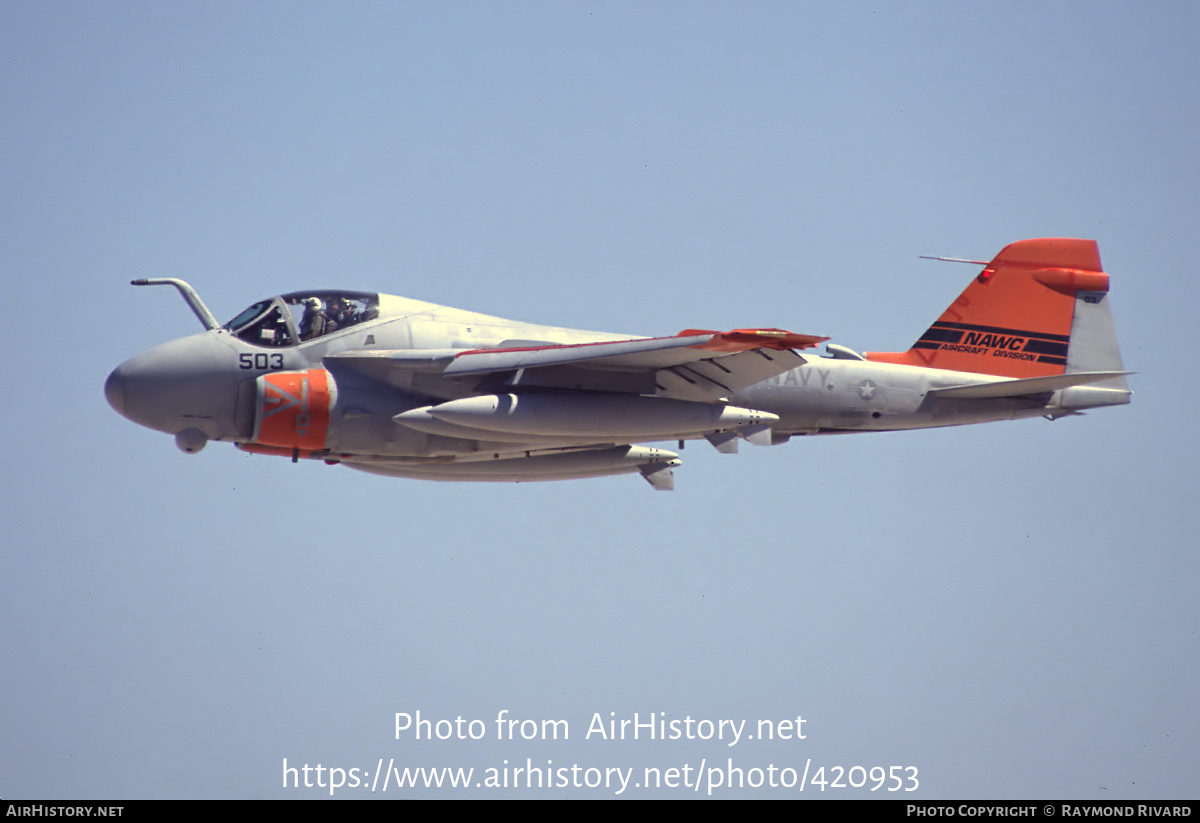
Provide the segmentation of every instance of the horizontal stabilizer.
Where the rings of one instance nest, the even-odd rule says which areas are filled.
[[[1102,381],[1131,374],[1123,371],[1100,371],[1098,372],[1079,372],[1048,376],[970,384],[930,389],[929,394],[944,398],[973,399],[991,399],[1023,396],[1057,391],[1063,389]]]

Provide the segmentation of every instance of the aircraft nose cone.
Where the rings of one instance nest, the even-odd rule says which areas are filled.
[[[109,375],[105,383],[104,390],[105,396],[110,406],[122,416],[126,416],[125,407],[125,378],[120,373],[121,369],[117,368]]]
[[[126,419],[155,430],[175,434],[186,429],[197,429],[210,439],[220,439],[236,433],[236,403],[240,383],[246,380],[245,373],[237,368],[237,353],[214,332],[206,332],[160,345],[134,356],[114,369],[105,382],[105,395],[109,405]]]

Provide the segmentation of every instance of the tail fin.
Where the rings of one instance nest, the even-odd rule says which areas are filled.
[[[1109,277],[1102,269],[1096,241],[1080,239],[1046,238],[1017,241],[1004,248],[906,353],[866,353],[867,360],[1017,378],[1045,377],[1077,372],[1122,371],[1122,364],[1107,298]]]

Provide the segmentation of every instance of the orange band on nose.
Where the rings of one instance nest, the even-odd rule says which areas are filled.
[[[326,445],[333,395],[328,372],[323,369],[310,369],[302,372],[279,372],[263,375],[258,378],[258,385],[254,441],[264,445],[306,449],[323,449]]]

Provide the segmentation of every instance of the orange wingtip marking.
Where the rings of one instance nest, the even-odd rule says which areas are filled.
[[[705,350],[724,352],[736,352],[759,348],[768,348],[780,350],[801,349],[810,348],[831,338],[819,336],[799,334],[776,328],[765,328],[761,329],[737,329],[726,332],[690,329],[681,332],[678,336],[682,337],[698,335],[711,334],[712,338],[707,342],[692,347]]]

